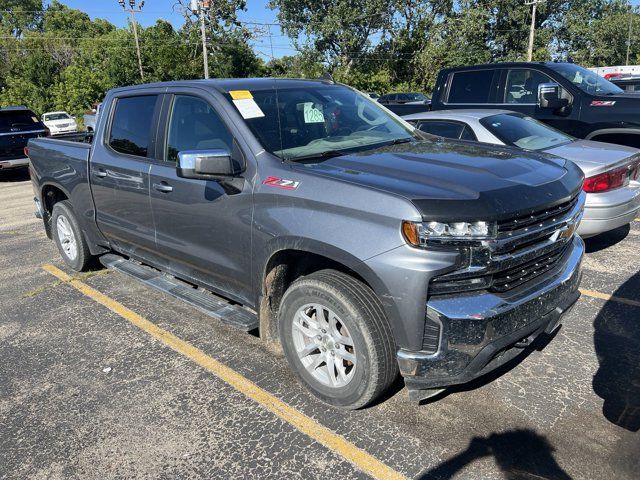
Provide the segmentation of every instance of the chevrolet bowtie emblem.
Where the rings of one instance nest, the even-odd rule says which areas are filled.
[[[570,239],[574,234],[577,229],[578,223],[575,218],[569,221],[566,225],[559,229],[551,236],[551,240],[554,241]]]

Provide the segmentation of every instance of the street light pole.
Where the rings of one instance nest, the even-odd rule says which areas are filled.
[[[530,62],[532,61],[535,31],[535,23],[537,7],[538,3],[542,3],[547,0],[529,0],[525,2],[525,5],[532,5],[532,10],[531,21],[529,38],[527,56],[527,61]]]
[[[141,54],[138,35],[135,14],[141,11],[144,5],[144,0],[141,0],[136,6],[136,0],[128,0],[129,8],[128,10],[125,5],[125,0],[118,0],[119,5],[123,8],[124,11],[130,13],[131,17],[137,54],[138,63],[140,75],[142,80],[144,80],[144,73],[142,63]]]
[[[630,50],[631,42],[632,28],[633,10],[631,6],[630,5],[629,14],[629,21],[628,34],[628,38],[626,44],[627,44],[626,59],[626,64],[628,67],[629,63]]]

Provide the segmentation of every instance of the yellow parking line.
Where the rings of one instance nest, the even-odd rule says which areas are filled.
[[[41,267],[46,271],[130,322],[166,345],[193,361],[225,382],[232,387],[293,426],[306,435],[344,458],[355,466],[375,479],[406,479],[406,477],[339,435],[259,387],[245,377],[206,354],[202,351],[149,321],[116,301],[79,280],[75,279],[56,267],[48,264]]]
[[[624,304],[633,306],[640,307],[640,301],[615,296],[599,292],[581,288],[580,291],[583,294],[587,296],[604,300],[608,301],[612,301]]]

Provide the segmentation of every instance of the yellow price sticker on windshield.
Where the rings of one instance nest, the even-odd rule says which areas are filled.
[[[236,90],[232,91],[228,91],[231,96],[233,100],[252,99],[253,97],[250,91],[244,90]]]

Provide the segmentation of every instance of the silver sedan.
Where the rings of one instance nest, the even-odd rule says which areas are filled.
[[[634,220],[640,207],[640,150],[624,146],[592,141],[576,139],[522,114],[505,110],[460,109],[418,113],[402,117],[422,131],[442,137],[519,147],[526,150],[544,152],[572,161],[580,167],[585,175],[584,189],[587,195],[584,217],[577,232],[582,236],[588,237],[614,229],[627,224]]]

